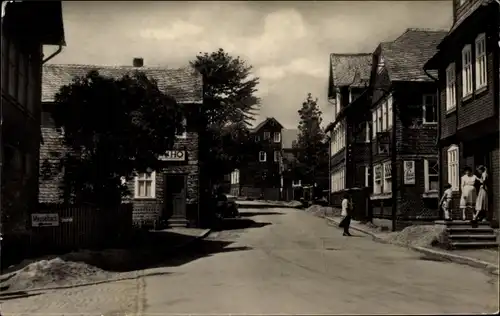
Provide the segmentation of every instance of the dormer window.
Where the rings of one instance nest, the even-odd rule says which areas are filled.
[[[378,65],[377,70],[378,74],[379,73],[383,70],[385,66],[385,62],[383,57],[381,56],[380,56]]]

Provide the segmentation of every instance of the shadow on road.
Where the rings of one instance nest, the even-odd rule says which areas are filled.
[[[272,224],[273,223],[265,222],[257,222],[251,219],[245,218],[239,218],[235,219],[225,219],[221,221],[214,230],[218,231],[227,230],[234,230],[252,228],[259,228],[267,226]]]
[[[241,217],[250,217],[262,215],[262,216],[271,215],[284,215],[284,213],[278,212],[241,212],[239,213]]]

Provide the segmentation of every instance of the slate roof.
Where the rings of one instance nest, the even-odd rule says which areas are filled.
[[[441,30],[417,29],[407,29],[402,35],[392,42],[384,42],[380,44],[381,52],[391,81],[432,81],[425,73],[423,69],[424,64],[437,52],[437,46],[447,34],[447,31]],[[435,75],[430,71],[429,73]]]
[[[365,82],[369,81],[372,61],[372,53],[341,54],[331,53],[330,58],[331,72],[330,85],[338,87],[343,86],[358,86],[363,87]]]
[[[456,30],[465,20],[481,7],[483,6],[487,6],[495,2],[495,0],[481,0],[474,2],[467,10],[467,11],[463,13],[459,19],[454,23],[448,34],[450,34]]]
[[[282,149],[291,149],[293,144],[293,142],[297,140],[299,135],[299,130],[297,129],[283,129],[282,132],[282,138],[281,136],[282,142]]]
[[[75,76],[85,76],[90,70],[98,70],[101,75],[114,78],[121,78],[124,74],[130,74],[136,70],[144,72],[148,77],[156,80],[160,90],[172,96],[180,103],[196,103],[201,104],[203,99],[203,92],[202,75],[191,67],[172,69],[160,67],[143,67],[137,68],[130,66],[103,66],[99,65],[53,64],[47,64],[43,66],[42,87],[42,102],[53,102],[56,93],[59,91],[60,87],[71,83]]]

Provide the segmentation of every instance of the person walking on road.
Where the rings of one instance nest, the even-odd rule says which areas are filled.
[[[343,227],[343,236],[352,236],[349,231],[351,219],[351,204],[350,197],[348,193],[346,193],[342,201],[341,206],[342,204],[342,209],[341,213],[342,219],[339,225],[339,227]]]

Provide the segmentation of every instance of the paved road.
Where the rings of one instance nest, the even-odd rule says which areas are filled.
[[[498,310],[498,280],[476,269],[455,264],[423,260],[420,255],[400,247],[375,243],[368,236],[342,237],[339,229],[326,225],[325,221],[299,210],[289,209],[245,209],[248,221],[255,227],[220,232],[200,244],[197,250],[169,262],[162,266],[145,272],[161,275],[146,276],[136,281],[125,281],[111,284],[47,293],[36,297],[7,301],[2,307],[3,314],[18,312],[103,314],[110,316],[113,312],[139,314],[266,314],[287,313],[291,314],[392,313],[469,313],[492,312]]]

